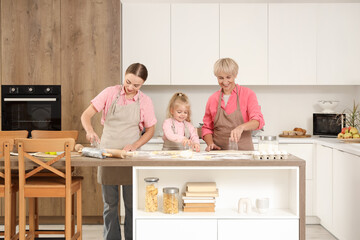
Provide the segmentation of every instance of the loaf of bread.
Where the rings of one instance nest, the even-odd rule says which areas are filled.
[[[296,129],[295,127],[293,131],[295,131],[295,134],[298,135],[305,135],[306,134],[306,130],[301,128],[296,127]]]

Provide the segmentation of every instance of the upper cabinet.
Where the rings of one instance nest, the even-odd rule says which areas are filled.
[[[170,4],[147,4],[125,3],[122,8],[122,33],[123,37],[122,48],[122,57],[123,61],[122,66],[123,77],[127,67],[133,63],[139,62],[145,65],[148,70],[148,78],[145,84],[158,85],[169,85],[170,83]]]
[[[269,84],[274,85],[311,85],[316,84],[316,4],[269,4]]]
[[[143,62],[149,69],[149,79],[146,84],[175,85],[217,85],[217,80],[213,73],[213,66],[217,59],[227,57],[233,58],[239,64],[239,72],[237,78],[238,83],[244,85],[360,85],[360,3],[220,3],[176,3],[172,4],[154,3],[148,4],[124,3],[122,16],[123,22],[122,64],[124,72],[128,65],[134,62]]]
[[[318,41],[317,46],[317,80],[318,84],[345,85],[360,85],[360,3],[328,3],[326,4],[319,4],[318,9],[318,33],[317,37]]]
[[[267,64],[268,66],[267,57],[267,17],[268,5],[263,3],[259,4],[220,4],[220,58],[231,57],[239,64],[239,72],[237,78],[237,82],[242,85],[267,85]]]
[[[219,4],[171,4],[171,84],[178,85],[213,85],[218,83],[213,73],[213,66],[215,62],[219,57]]]

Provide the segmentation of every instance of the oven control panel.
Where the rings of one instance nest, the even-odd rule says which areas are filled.
[[[2,94],[5,95],[55,95],[60,95],[61,93],[61,87],[58,85],[3,85],[2,88]]]

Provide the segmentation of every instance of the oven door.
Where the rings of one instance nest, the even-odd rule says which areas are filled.
[[[59,96],[44,95],[34,96],[34,95],[30,97],[28,96],[4,97],[2,103],[2,130],[29,130],[27,131],[36,130],[61,130],[61,100]]]

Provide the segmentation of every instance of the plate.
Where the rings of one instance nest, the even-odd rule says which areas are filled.
[[[312,136],[310,135],[287,135],[279,134],[279,137],[290,138],[308,138]]]
[[[349,143],[360,143],[360,138],[356,139],[338,139],[342,142]]]

